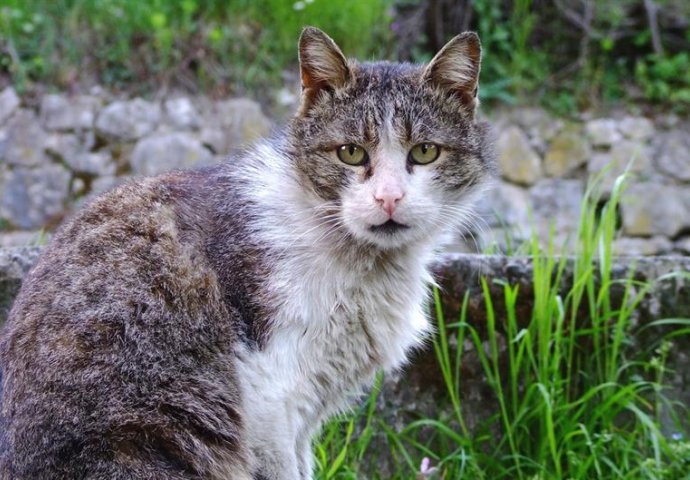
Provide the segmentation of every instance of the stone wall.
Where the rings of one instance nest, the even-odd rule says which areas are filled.
[[[484,246],[493,241],[502,244],[506,234],[517,240],[529,238],[530,222],[528,212],[532,213],[537,233],[543,241],[547,238],[551,223],[555,223],[556,245],[560,245],[577,226],[580,210],[580,202],[590,180],[600,177],[599,190],[604,200],[610,195],[615,179],[629,167],[628,187],[622,199],[620,213],[622,235],[614,246],[618,253],[631,255],[690,254],[690,122],[672,116],[650,118],[622,113],[605,118],[566,120],[556,118],[537,108],[523,108],[494,114],[501,178],[484,211],[494,213],[486,216],[488,228],[478,234]]]
[[[256,102],[243,98],[212,102],[205,98],[178,97],[154,101],[140,99],[117,99],[98,89],[89,95],[47,94],[31,105],[21,100],[11,87],[0,92],[0,234],[0,246],[17,245],[36,242],[41,230],[50,231],[71,211],[87,199],[133,176],[158,174],[167,170],[201,166],[220,161],[233,151],[270,132],[271,124]]]
[[[204,97],[168,97],[155,100],[117,98],[97,87],[90,95],[47,94],[37,99],[21,99],[11,87],[0,92],[0,246],[36,244],[87,198],[133,176],[156,174],[173,168],[189,168],[221,161],[234,150],[268,133],[272,124],[256,102],[248,99],[232,99],[214,102]],[[631,180],[620,210],[623,236],[615,244],[620,253],[649,255],[690,253],[690,122],[670,115],[651,118],[623,113],[603,118],[568,120],[553,117],[537,107],[492,112],[490,116],[495,126],[501,176],[492,195],[482,205],[482,216],[472,240],[454,246],[459,251],[478,251],[494,244],[506,249],[506,237],[517,243],[530,236],[532,224],[541,239],[547,238],[551,223],[555,224],[557,245],[567,238],[577,223],[581,199],[589,179],[603,172],[604,196],[631,161]],[[294,108],[295,95],[287,95],[285,109]]]

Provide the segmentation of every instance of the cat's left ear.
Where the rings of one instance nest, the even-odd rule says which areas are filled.
[[[423,76],[425,80],[454,94],[473,112],[478,104],[477,97],[481,58],[481,46],[479,38],[475,32],[465,32],[451,39],[436,55],[426,67]]]
[[[313,27],[306,27],[301,34],[299,41],[299,57],[301,78],[303,94],[302,104],[300,111],[306,110],[315,97],[323,90],[333,90],[347,85],[350,81],[352,75],[346,59],[337,44],[327,35],[322,31]]]

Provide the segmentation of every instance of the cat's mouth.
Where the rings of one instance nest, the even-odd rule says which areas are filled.
[[[384,223],[377,225],[373,225],[369,227],[369,230],[374,233],[393,234],[409,228],[409,226],[395,221],[390,219]]]

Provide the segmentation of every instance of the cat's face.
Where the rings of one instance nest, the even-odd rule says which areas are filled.
[[[394,248],[437,235],[442,231],[459,225],[468,219],[473,195],[478,192],[491,176],[492,160],[485,126],[474,121],[480,53],[478,39],[472,33],[455,37],[426,68],[406,64],[376,63],[359,64],[345,60],[337,46],[323,33],[315,29],[306,29],[300,41],[300,56],[304,89],[302,107],[291,125],[291,154],[296,160],[302,181],[318,200],[314,208],[322,214],[332,228],[344,229],[352,238],[383,248]]]

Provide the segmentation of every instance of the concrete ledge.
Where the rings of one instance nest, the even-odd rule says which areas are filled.
[[[456,319],[466,290],[471,292],[470,308],[479,307],[482,302],[480,278],[485,276],[491,284],[496,280],[520,285],[523,298],[528,299],[532,291],[533,264],[530,257],[510,257],[495,255],[445,254],[434,268],[442,290],[442,298],[447,317]],[[635,280],[650,281],[659,279],[647,298],[640,306],[639,313],[641,321],[667,317],[690,317],[690,257],[669,256],[665,257],[619,257],[614,260],[612,274],[615,279],[625,279],[633,270]],[[4,322],[9,307],[21,284],[22,279],[37,260],[42,247],[0,248],[0,323]],[[687,277],[662,278],[674,272],[687,272]],[[572,260],[566,267],[566,273],[572,272]],[[476,315],[469,315],[477,324],[481,323]],[[494,284],[491,291],[498,293],[500,288]],[[529,305],[520,305],[526,310]]]

